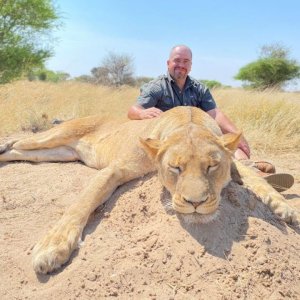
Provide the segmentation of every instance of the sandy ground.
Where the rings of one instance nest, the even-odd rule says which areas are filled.
[[[0,163],[0,233],[1,237],[0,252],[0,299],[182,299],[300,299],[300,249],[299,228],[288,226],[280,221],[261,203],[253,199],[245,189],[232,183],[225,192],[221,205],[219,218],[210,224],[186,226],[166,205],[169,199],[168,193],[164,191],[155,174],[151,174],[141,179],[133,181],[119,188],[105,205],[99,208],[91,217],[83,237],[84,243],[72,256],[70,262],[59,271],[49,275],[35,275],[31,265],[31,252],[34,245],[60,218],[65,208],[75,201],[78,195],[97,171],[78,163],[48,163],[36,164],[20,162],[11,164]],[[277,157],[268,157],[281,170],[288,171],[296,177],[296,184],[284,194],[289,204],[300,210],[300,180],[299,175],[300,157],[295,154],[284,155]],[[228,201],[228,193],[235,194],[236,202]]]

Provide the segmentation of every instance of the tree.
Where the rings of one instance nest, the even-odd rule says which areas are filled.
[[[93,78],[93,83],[103,85],[110,85],[109,71],[107,68],[103,67],[96,67],[91,70],[91,71]]]
[[[219,82],[215,80],[198,80],[202,83],[207,87],[210,89],[217,88],[221,88],[222,86],[223,85]]]
[[[24,72],[28,72],[35,67],[42,67],[46,59],[52,55],[49,43],[50,34],[52,29],[59,25],[57,22],[59,18],[58,13],[51,0],[1,0],[0,5],[0,83],[5,83],[21,76]]]
[[[134,85],[135,81],[133,77],[133,58],[126,54],[117,54],[113,52],[109,52],[107,56],[103,59],[102,64],[98,67],[91,70],[94,80],[95,84],[111,85],[118,86],[126,84],[129,85]]]
[[[68,80],[70,78],[70,74],[67,74],[69,73],[59,71],[57,72],[43,68],[38,68],[40,69],[34,69],[30,71],[27,75],[27,79],[30,81],[36,80],[52,82],[59,82]]]
[[[289,50],[283,46],[279,44],[273,44],[269,45],[262,46],[258,60],[248,64],[240,69],[238,73],[234,78],[245,82],[247,86],[254,88],[260,89],[273,88],[282,88],[288,81],[293,79],[300,78],[300,67],[297,61],[290,58],[289,55]]]
[[[79,76],[74,78],[75,81],[87,83],[94,83],[94,78],[92,76],[88,75],[81,75]]]

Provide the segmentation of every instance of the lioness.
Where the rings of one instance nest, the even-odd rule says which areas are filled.
[[[96,208],[107,200],[118,186],[124,183],[153,171],[157,170],[161,182],[172,195],[172,204],[175,211],[184,217],[201,222],[208,222],[216,216],[220,200],[221,191],[230,181],[230,170],[232,162],[232,154],[238,145],[240,134],[230,134],[222,135],[220,130],[215,121],[202,110],[192,107],[176,107],[162,114],[159,118],[147,120],[118,123],[96,116],[72,120],[61,124],[47,131],[34,136],[16,141],[12,141],[0,146],[0,161],[6,161],[25,160],[34,162],[51,161],[83,161],[87,166],[101,170],[73,205],[67,209],[62,218],[46,236],[36,244],[33,250],[33,266],[35,271],[39,273],[48,273],[58,268],[68,260],[72,252],[77,246],[89,216]],[[299,214],[287,205],[283,197],[278,193],[253,171],[237,162],[234,162],[246,186],[256,193],[271,209],[275,213],[285,221],[290,223],[299,222]]]

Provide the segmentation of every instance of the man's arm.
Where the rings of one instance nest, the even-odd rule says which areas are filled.
[[[160,109],[153,107],[146,109],[141,106],[141,105],[136,104],[132,106],[131,106],[128,111],[128,118],[134,120],[148,119],[158,117],[162,112]]]
[[[224,134],[227,133],[236,133],[239,131],[236,127],[232,122],[220,109],[216,108],[208,111],[206,112],[214,119],[215,119]],[[238,148],[244,152],[246,154],[247,158],[250,158],[250,148],[248,143],[246,139],[242,136]]]

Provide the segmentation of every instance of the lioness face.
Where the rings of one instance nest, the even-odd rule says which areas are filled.
[[[172,204],[174,209],[178,212],[184,214],[214,215],[218,209],[221,191],[228,183],[230,179],[230,154],[216,145],[211,144],[207,145],[194,145],[185,149],[184,144],[180,143],[172,146],[162,155],[158,168],[158,172],[161,182],[169,191],[172,195]]]
[[[188,136],[177,134],[168,138],[167,140],[161,143],[153,140],[149,143],[152,150],[156,147],[156,160],[159,177],[161,182],[172,195],[172,205],[175,211],[183,215],[188,219],[199,222],[207,222],[213,219],[216,215],[219,206],[221,190],[227,185],[230,180],[230,172],[232,139],[234,140],[234,149],[240,136],[230,134],[227,138],[230,138],[230,142],[226,141],[226,134],[222,139],[212,136],[205,137],[197,135],[197,132],[189,132]]]

